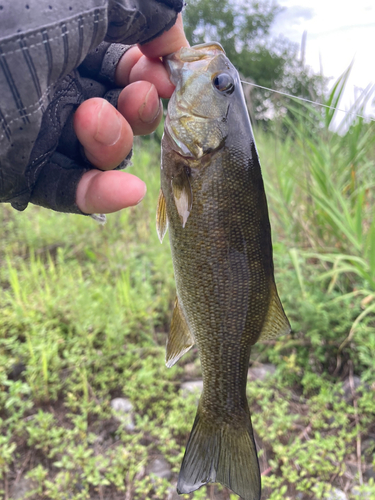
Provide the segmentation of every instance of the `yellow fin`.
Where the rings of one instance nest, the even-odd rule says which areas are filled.
[[[190,331],[183,312],[176,297],[169,336],[167,341],[166,352],[166,366],[169,368],[173,366],[195,343],[194,339]]]
[[[259,338],[260,341],[275,339],[279,336],[287,334],[291,332],[291,327],[288,319],[285,314],[274,283],[272,286],[270,303],[266,318]]]
[[[181,220],[182,226],[184,228],[192,207],[192,192],[188,175],[184,168],[180,173],[173,178],[171,182],[172,184],[172,190],[175,203],[178,212]]]
[[[168,228],[168,220],[166,206],[166,201],[163,193],[161,189],[160,190],[157,207],[156,218],[156,227],[158,236],[161,243],[162,243],[163,239]]]

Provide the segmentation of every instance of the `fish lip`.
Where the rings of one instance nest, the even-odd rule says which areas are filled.
[[[182,64],[186,62],[192,62],[207,58],[212,57],[212,53],[216,51],[225,55],[225,51],[221,44],[217,42],[209,42],[195,45],[188,47],[182,47],[178,50],[168,55],[163,58],[164,62],[171,62],[169,61],[179,62]]]
[[[206,59],[210,59],[214,57],[214,52],[217,52],[216,56],[222,52],[225,56],[225,51],[221,44],[217,42],[210,42],[196,45],[189,47],[182,47],[175,52],[164,57],[163,58],[163,63],[166,69],[171,82],[175,85],[177,85],[179,70],[187,63],[193,62]]]

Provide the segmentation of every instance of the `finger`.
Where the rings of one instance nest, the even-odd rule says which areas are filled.
[[[76,196],[76,203],[80,210],[85,214],[100,213],[111,213],[127,207],[137,205],[144,197],[147,189],[145,183],[134,175],[125,172],[117,171],[110,171],[104,172],[97,170],[91,170],[83,175],[78,185]]]
[[[117,66],[116,73],[116,84],[122,87],[137,81],[147,81],[154,84],[160,97],[163,98],[169,98],[174,90],[174,86],[171,82],[164,66],[160,59],[151,59],[143,55],[141,51],[136,47],[128,50],[120,60]]]
[[[110,104],[105,99],[97,98],[93,98],[86,101],[80,105],[75,114],[73,123],[75,132],[85,151],[86,157],[92,164],[101,169],[106,170],[112,169],[119,165],[122,161],[129,153],[132,147],[133,137],[132,129],[123,116]]]
[[[165,56],[178,50],[182,47],[188,47],[189,45],[184,32],[182,18],[181,14],[179,14],[175,25],[169,30],[165,32],[159,37],[144,45],[138,45],[143,54],[151,58],[155,58]]]
[[[134,135],[145,135],[154,131],[157,127],[161,120],[163,111],[161,103],[156,89],[154,85],[146,81],[140,81],[131,84],[121,91],[118,101],[118,109],[132,128]]]
[[[160,59],[150,59],[144,56],[139,59],[130,72],[129,79],[130,83],[143,80],[150,82],[154,84],[160,97],[163,98],[169,98],[172,94],[175,88],[175,87],[170,80],[166,69]]]
[[[119,61],[116,68],[115,78],[116,84],[120,87],[126,87],[129,83],[129,79],[130,73],[132,69],[143,55],[136,45],[125,52]]]

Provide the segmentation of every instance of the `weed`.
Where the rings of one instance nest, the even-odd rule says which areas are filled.
[[[133,170],[148,182],[148,195],[140,206],[109,216],[107,224],[99,227],[91,218],[56,214],[31,206],[23,215],[4,207],[0,208],[0,495],[11,498],[12,486],[25,474],[33,484],[30,498],[82,500],[92,498],[170,499],[196,410],[197,395],[181,396],[180,385],[188,376],[183,365],[195,362],[198,352],[194,349],[169,371],[164,364],[164,349],[175,293],[168,241],[160,246],[155,229],[155,213],[159,182],[156,146],[150,141],[136,147]],[[374,241],[373,192],[374,178],[373,129],[358,120],[341,137],[327,129],[333,117],[327,114],[319,137],[306,132],[301,109],[301,121],[294,120],[293,136],[280,139],[259,133],[259,148],[266,180],[273,230],[276,276],[282,300],[293,327],[291,336],[254,346],[252,362],[274,363],[277,372],[264,381],[249,382],[248,393],[258,445],[265,497],[272,500],[325,498],[332,486],[375,497],[375,486],[372,477],[375,465],[373,440],[375,429]],[[224,488],[207,486],[185,498],[236,498]],[[170,470],[171,480],[147,474],[149,462],[162,455]],[[126,397],[132,404],[130,419],[117,417],[109,404],[115,397]],[[360,376],[360,385],[350,397],[346,396],[342,381]],[[358,442],[369,442],[365,455],[358,457]]]

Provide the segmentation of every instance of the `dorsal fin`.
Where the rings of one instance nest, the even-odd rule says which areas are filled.
[[[291,332],[291,327],[288,319],[286,316],[282,305],[277,292],[276,285],[273,283],[271,287],[271,298],[269,308],[266,317],[259,339],[259,341],[269,340],[277,338],[279,336],[287,334]]]
[[[176,297],[171,326],[166,348],[166,366],[170,368],[194,345],[195,341],[193,336],[191,333],[185,317],[178,300],[178,297]]]
[[[168,228],[168,220],[166,206],[166,201],[163,193],[161,189],[160,190],[157,207],[156,218],[156,227],[158,236],[161,243],[162,243],[163,239]]]

